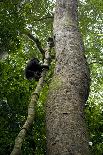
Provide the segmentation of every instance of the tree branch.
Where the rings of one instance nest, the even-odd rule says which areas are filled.
[[[35,42],[37,47],[41,53],[43,57],[43,61],[45,57],[45,50],[42,48],[41,43],[38,38],[33,36],[29,31],[24,29],[22,33],[29,37],[33,42]]]
[[[47,19],[53,19],[55,17],[53,16],[47,16],[43,17],[39,19],[34,19],[34,21],[41,21]]]
[[[42,74],[41,78],[40,78],[36,88],[31,97],[31,99],[30,103],[28,107],[28,114],[27,119],[18,135],[16,139],[15,138],[15,143],[12,153],[11,151],[11,155],[21,155],[21,149],[23,142],[23,141],[25,138],[27,134],[27,132],[30,128],[33,123],[35,115],[35,109],[40,93],[44,83],[44,79],[47,71],[47,69],[44,69],[42,73]],[[50,62],[50,53],[51,47],[48,46],[48,44],[47,44],[47,48],[45,54],[44,65],[47,65],[48,66]],[[33,39],[37,42],[37,41],[34,37]],[[32,37],[31,34],[30,37]]]
[[[42,48],[41,43],[38,38],[35,37],[31,34],[27,32],[28,33],[25,33],[29,38],[35,42],[37,47],[41,53],[43,57],[44,60],[45,57],[45,50]]]

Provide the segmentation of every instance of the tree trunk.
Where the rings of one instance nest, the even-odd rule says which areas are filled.
[[[77,14],[77,0],[57,0],[56,3],[55,13],[54,20],[54,31],[55,39],[56,61],[56,66],[53,78],[51,83],[48,97],[46,107],[46,116],[47,138],[47,155],[90,155],[89,150],[88,139],[85,122],[84,115],[84,106],[86,101],[88,97],[89,87],[89,80],[90,82],[89,72],[84,54],[84,50],[82,41],[80,33],[78,29]]]

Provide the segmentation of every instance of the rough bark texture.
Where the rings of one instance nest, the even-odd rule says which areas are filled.
[[[47,102],[46,107],[46,116],[47,138],[47,155],[90,155],[89,151],[88,138],[85,124],[84,113],[84,106],[86,101],[88,97],[89,87],[89,81],[90,81],[88,68],[84,54],[84,50],[82,41],[80,33],[78,29],[77,14],[77,0],[56,0],[56,5],[54,23],[55,46],[56,52],[56,66],[54,76],[51,83]]]

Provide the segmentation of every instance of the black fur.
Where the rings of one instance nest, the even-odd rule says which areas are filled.
[[[43,71],[43,68],[47,68],[48,70],[48,66],[44,66],[40,64],[39,60],[36,58],[32,58],[28,63],[25,69],[25,77],[29,80],[35,79],[37,81],[40,79],[42,71]]]

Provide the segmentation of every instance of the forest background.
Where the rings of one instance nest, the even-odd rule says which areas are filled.
[[[24,34],[25,29],[29,30],[33,35],[38,37],[42,43],[42,46],[45,47],[47,38],[53,35],[53,11],[55,2],[51,0],[37,0],[39,1],[31,0],[5,0],[5,2],[0,0],[0,58],[1,56],[0,65],[0,155],[9,155],[14,145],[14,140],[25,121],[27,116],[27,110],[30,99],[31,93],[38,83],[34,81],[29,81],[25,79],[24,74],[24,69],[28,60],[33,56],[38,58],[41,60],[42,58],[40,53],[33,42]],[[83,39],[85,47],[85,51],[87,59],[91,73],[91,89],[88,101],[87,100],[85,114],[86,112],[86,119],[90,136],[90,146],[94,155],[102,155],[103,151],[103,47],[103,28],[102,30],[103,22],[103,4],[102,0],[80,0],[78,9],[79,23],[79,27],[82,34]],[[29,132],[27,136],[23,145],[23,154],[34,154],[41,155],[45,154],[46,150],[45,123],[45,104],[46,98],[48,91],[48,86],[53,74],[53,70],[55,66],[55,61],[53,61],[47,76],[47,83],[41,92],[39,100],[36,109],[35,122],[32,128]]]

